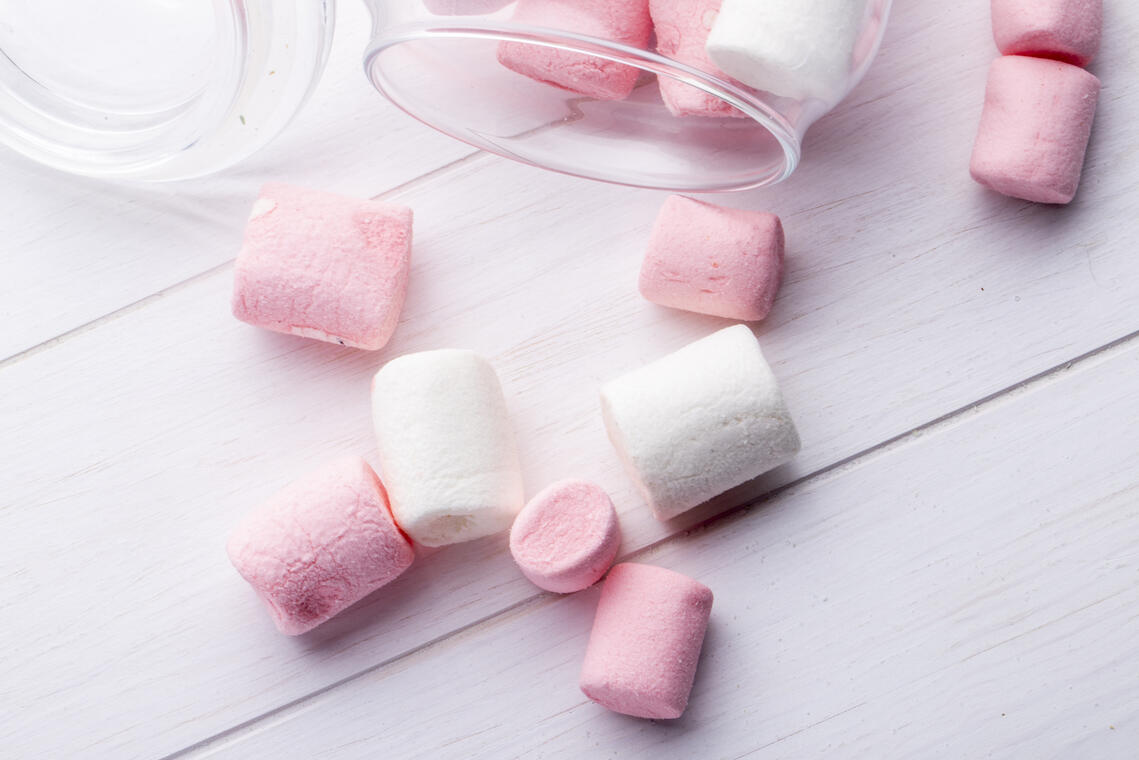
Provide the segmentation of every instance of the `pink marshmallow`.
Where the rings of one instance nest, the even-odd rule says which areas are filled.
[[[1100,47],[1103,11],[1102,0],[991,0],[991,14],[995,41],[1002,54],[1051,58],[1081,66],[1087,66],[1096,55]]]
[[[237,319],[267,329],[375,351],[387,344],[396,326],[404,302],[410,265],[413,214],[409,208],[372,201],[362,201],[277,183],[266,184],[254,206],[236,264],[232,308]]]
[[[611,500],[604,490],[590,483],[578,481],[561,481],[546,488],[527,503],[514,522],[510,535],[510,549],[515,561],[526,577],[542,589],[558,593],[571,593],[589,587],[601,578],[613,563],[620,545],[620,533],[618,519]]]
[[[1073,199],[1079,184],[1100,88],[1099,79],[1080,68],[1058,61],[1016,56],[996,58],[990,69],[984,107],[971,161],[971,174],[976,181],[1004,195],[1041,203],[1067,204]]]
[[[782,224],[777,216],[762,212],[724,208],[680,196],[671,196],[666,201],[658,217],[640,275],[640,291],[645,298],[660,305],[743,321],[763,320],[771,310],[783,273],[785,244]]]
[[[734,81],[714,65],[706,51],[707,39],[720,8],[721,0],[650,0],[649,7],[657,38],[657,49],[660,54],[728,81]],[[676,116],[740,117],[745,115],[724,101],[702,90],[667,76],[659,76],[658,80],[663,100],[670,111]]]
[[[592,700],[613,711],[637,717],[670,719],[680,717],[686,708],[711,610],[714,595],[707,587],[685,576],[663,568],[625,562],[614,567],[604,583],[581,674],[581,690]]]
[[[641,70],[631,66],[580,53],[517,42],[504,42],[499,46],[498,59],[507,68],[531,78],[586,96],[603,100],[621,100],[631,95]],[[648,11],[648,0],[519,0],[513,18],[516,23],[559,30],[621,43],[638,48],[647,47],[651,36],[652,26]]]
[[[227,548],[231,562],[263,601],[279,631],[288,635],[302,635],[399,576],[414,560],[413,548],[393,520],[385,490],[372,468],[362,459],[355,457],[336,461],[286,487],[243,520],[230,537]]]

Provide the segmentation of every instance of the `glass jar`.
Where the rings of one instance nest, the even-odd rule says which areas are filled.
[[[891,0],[848,0],[865,8],[848,63],[836,87],[826,94],[787,96],[749,88],[692,55],[661,55],[655,34],[637,45],[584,31],[578,23],[561,24],[519,7],[548,0],[367,0],[373,19],[372,41],[364,56],[365,71],[377,89],[403,110],[434,128],[473,145],[516,160],[568,174],[622,184],[679,191],[733,190],[772,184],[788,177],[799,163],[803,134],[857,84],[874,58],[883,35]],[[318,80],[331,43],[333,0],[102,0],[93,4],[67,0],[0,0],[0,139],[23,154],[60,169],[88,175],[170,180],[210,173],[242,159],[272,139],[298,111]],[[662,83],[698,96],[709,115],[678,115],[661,99]],[[562,62],[594,83],[561,82],[524,62]],[[629,85],[607,90],[609,80]],[[705,13],[708,28],[716,18]]]
[[[275,137],[297,112],[319,79],[331,44],[334,2],[326,0],[0,0],[0,140],[24,155],[59,169],[85,175],[142,179],[177,179],[213,173],[246,157]]]

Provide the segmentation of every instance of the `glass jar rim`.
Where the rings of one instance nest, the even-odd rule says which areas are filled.
[[[613,41],[559,29],[517,23],[463,17],[453,19],[403,24],[385,29],[374,37],[365,54],[365,72],[376,89],[399,108],[426,125],[473,146],[499,155],[567,175],[633,187],[684,192],[725,192],[745,190],[777,183],[792,175],[801,158],[801,135],[789,121],[769,104],[732,82],[660,54]],[[403,97],[400,90],[383,79],[377,61],[384,52],[407,43],[444,39],[490,41],[527,44],[579,53],[626,65],[661,76],[666,76],[698,89],[721,100],[739,111],[774,137],[783,152],[783,161],[775,171],[767,169],[745,178],[722,183],[644,183],[616,174],[608,175],[534,161],[499,146],[492,141],[424,116]]]
[[[161,110],[155,100],[145,95],[121,108],[77,106],[67,91],[47,86],[10,57],[0,43],[0,55],[8,64],[0,79],[0,141],[19,153],[47,166],[79,175],[132,180],[175,180],[202,176],[233,165],[266,145],[287,126],[316,88],[331,49],[336,0],[205,0],[213,9],[218,46],[215,76],[201,87],[199,100],[210,107]],[[33,63],[72,54],[49,46],[36,51]],[[135,126],[141,115],[152,120]],[[42,18],[55,20],[48,12]]]

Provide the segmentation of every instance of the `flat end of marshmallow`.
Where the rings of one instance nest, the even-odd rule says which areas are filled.
[[[556,593],[572,593],[587,588],[599,580],[613,563],[620,545],[620,530],[616,512],[608,494],[597,485],[582,481],[565,480],[552,484],[533,497],[515,519],[510,536],[510,547],[513,558],[525,576],[540,588]]]

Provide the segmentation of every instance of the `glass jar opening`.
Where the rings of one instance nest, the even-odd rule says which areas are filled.
[[[365,58],[365,68],[375,87],[403,110],[432,127],[479,148],[529,164],[575,176],[638,187],[685,192],[737,191],[776,183],[790,175],[799,161],[801,133],[768,103],[741,87],[663,56],[610,41],[546,28],[529,27],[515,23],[466,18],[409,24],[380,30]],[[720,116],[676,115],[661,98],[662,81],[716,104]],[[530,63],[555,59],[572,79],[554,82],[545,79]]]

